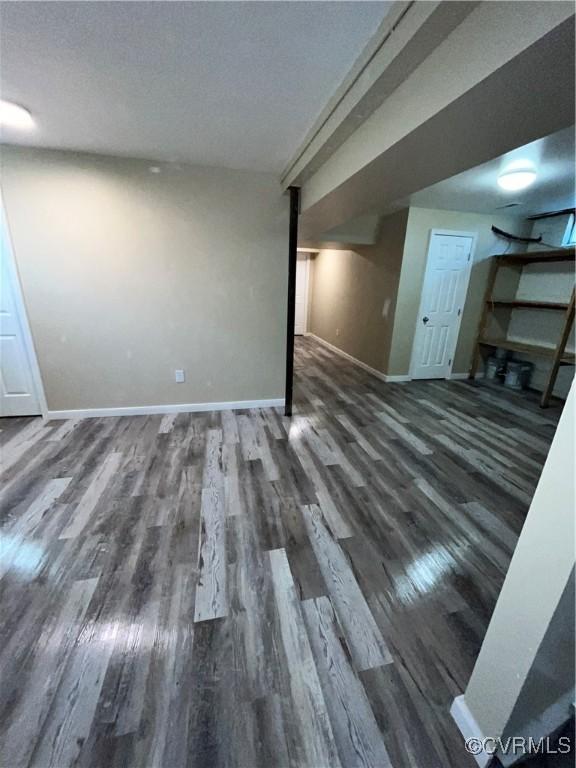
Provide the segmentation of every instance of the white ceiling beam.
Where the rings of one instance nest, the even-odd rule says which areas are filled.
[[[421,189],[572,124],[574,120],[574,9],[571,3],[512,3],[489,2],[481,4],[318,170],[302,186],[301,237],[314,238],[353,217],[389,210],[392,203]]]
[[[285,189],[291,185],[302,185],[382,103],[476,6],[477,2],[451,2],[396,0],[379,28],[333,96],[326,105],[282,174],[282,184]]]

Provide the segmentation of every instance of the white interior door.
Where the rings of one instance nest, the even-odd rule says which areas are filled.
[[[19,294],[6,226],[2,216],[0,251],[0,416],[18,416],[39,415],[41,411],[39,397],[35,386],[32,359],[33,352],[30,347],[25,330],[25,320]]]
[[[469,279],[472,260],[472,253],[475,236],[471,234],[438,232],[433,230],[431,235],[423,288],[412,353],[411,376],[416,379],[447,378],[451,372],[453,360]]]
[[[295,326],[294,331],[295,335],[304,335],[307,329],[308,282],[308,270],[309,264],[307,254],[297,253],[296,283],[295,312]]]

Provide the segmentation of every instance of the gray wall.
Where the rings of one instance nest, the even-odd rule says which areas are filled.
[[[385,372],[390,347],[408,212],[403,210],[381,220],[377,245],[355,246],[353,250],[321,250],[313,261],[313,279],[310,294],[310,331],[375,369]]]
[[[49,409],[60,410],[283,398],[284,389],[288,206],[273,175],[166,164],[161,174],[151,174],[148,162],[60,152],[3,148],[1,156],[3,198]],[[186,369],[186,383],[174,384],[175,368]]]

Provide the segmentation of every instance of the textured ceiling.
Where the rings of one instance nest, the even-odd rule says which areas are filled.
[[[4,142],[267,171],[280,171],[384,17],[391,3],[381,2],[298,2],[7,2],[0,4],[1,96],[30,108],[37,122],[34,132],[3,131]]]

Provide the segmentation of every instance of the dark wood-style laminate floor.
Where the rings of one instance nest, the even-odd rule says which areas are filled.
[[[405,768],[473,767],[448,713],[452,699],[465,689],[555,428],[559,408],[541,412],[534,399],[463,382],[384,383],[307,338],[297,340],[297,414],[289,421],[277,410],[91,419],[44,424],[38,419],[4,420],[0,578],[1,766],[161,768],[235,766],[243,768],[363,766]]]

